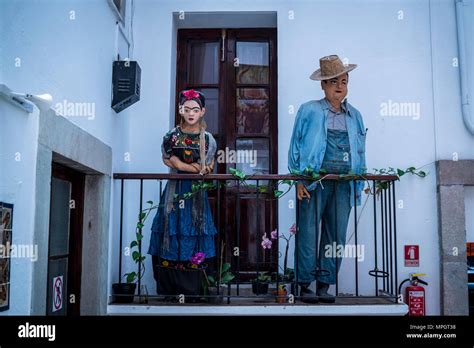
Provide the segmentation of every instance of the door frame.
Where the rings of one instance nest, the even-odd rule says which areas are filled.
[[[80,310],[81,287],[82,271],[82,239],[84,211],[85,181],[85,174],[74,170],[58,163],[52,162],[51,177],[67,181],[71,183],[71,200],[74,200],[74,209],[70,208],[69,235],[67,275],[67,288],[63,298],[67,305],[66,315],[71,316],[80,316]],[[49,262],[51,258],[49,254],[51,238],[51,217],[49,221],[48,256],[47,282],[49,282]],[[49,284],[47,284],[46,297],[46,305],[52,294],[49,292]],[[75,297],[75,301],[72,303],[68,300],[72,293]],[[50,207],[52,200],[52,189],[50,192]],[[46,308],[46,315],[48,312],[48,308]]]
[[[249,134],[241,135],[236,133],[236,117],[225,118],[225,122],[218,122],[219,135],[216,139],[219,150],[227,148],[236,150],[236,140],[240,138],[264,138],[269,139],[269,174],[278,174],[278,103],[277,28],[233,28],[225,29],[221,28],[207,29],[195,29],[178,29],[177,36],[176,82],[175,87],[175,115],[174,119],[175,125],[179,124],[180,118],[178,105],[179,101],[179,92],[185,88],[214,88],[224,86],[219,92],[219,115],[236,115],[236,96],[237,85],[234,62],[236,55],[236,41],[264,41],[269,43],[269,79],[268,84],[239,84],[239,88],[268,88],[269,97],[269,134]],[[187,46],[188,40],[208,40],[214,42],[218,39],[222,46],[222,39],[223,30],[225,30],[225,56],[222,58],[222,50],[219,50],[219,80],[217,84],[188,84],[188,72],[187,61],[188,57]],[[278,228],[278,199],[270,201],[268,216],[271,230]],[[235,189],[227,188],[221,196],[221,215],[218,220],[224,222],[223,226],[227,226],[229,219],[229,213],[225,207],[227,194],[235,194]],[[269,270],[278,271],[278,247],[271,250],[271,263]],[[226,260],[232,255],[232,245],[226,240],[229,236],[226,230],[217,226],[219,231],[223,232],[223,236],[226,243]],[[235,167],[235,163],[217,163],[217,173],[227,173],[228,167]],[[261,202],[265,200],[265,196],[261,194]],[[237,237],[231,234],[233,242]],[[241,191],[241,196],[247,192]],[[267,208],[267,201],[263,205]],[[245,281],[245,276],[240,279]],[[250,197],[252,193],[248,192]]]

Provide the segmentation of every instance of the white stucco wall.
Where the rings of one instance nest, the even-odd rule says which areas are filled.
[[[287,173],[287,153],[295,114],[289,114],[289,106],[297,108],[305,101],[323,97],[319,84],[308,79],[322,55],[335,54],[359,65],[350,78],[348,101],[361,111],[368,131],[367,146],[367,168],[421,167],[430,174],[424,179],[407,175],[397,185],[397,199],[403,201],[403,207],[396,212],[399,243],[399,281],[413,271],[427,272],[427,314],[439,314],[439,259],[437,229],[436,183],[434,161],[441,159],[451,159],[456,151],[459,159],[474,159],[474,138],[463,126],[460,105],[459,70],[451,63],[458,56],[454,0],[389,1],[291,1],[249,0],[155,1],[147,0],[135,1],[133,59],[137,59],[142,69],[141,100],[118,116],[110,107],[112,62],[118,51],[122,57],[128,56],[127,45],[115,23],[116,19],[106,0],[32,1],[1,1],[0,22],[0,45],[0,82],[19,92],[51,93],[56,101],[95,102],[96,118],[70,117],[72,121],[112,147],[114,152],[113,172],[167,172],[161,160],[160,146],[163,134],[172,127],[174,105],[176,24],[173,20],[173,12],[228,12],[261,11],[276,12],[278,37],[278,111],[279,173]],[[15,202],[14,242],[32,240],[32,207],[29,198],[34,190],[33,181],[35,150],[30,147],[37,135],[35,114],[28,115],[0,101],[0,122],[8,126],[0,128],[0,138],[3,182],[7,183],[0,191],[0,200]],[[12,271],[12,289],[18,290],[8,314],[28,314],[28,264],[14,264]],[[110,266],[110,283],[117,282],[119,195],[119,182],[113,185]],[[364,208],[359,227],[359,243],[365,243],[366,261],[359,265],[360,274],[371,268],[372,222],[372,201]],[[419,102],[420,118],[380,116],[381,102]],[[124,231],[132,237],[138,211],[138,182],[127,185]],[[420,244],[420,269],[404,268],[402,250],[404,244]],[[280,201],[279,224],[283,231],[294,222],[294,211],[287,208],[290,194]],[[466,16],[469,71],[473,70],[472,47],[472,15]],[[145,184],[144,201],[158,199],[156,183]],[[155,293],[149,257],[145,282],[151,295]],[[147,251],[152,216],[144,229],[143,251]],[[340,277],[352,275],[353,262],[344,262]],[[14,162],[13,157],[18,150],[24,154],[22,164]],[[362,282],[361,291],[370,292],[373,283]],[[350,281],[340,291],[352,292]],[[14,187],[16,179],[24,182],[21,188]],[[15,58],[21,58],[21,67],[15,67]],[[473,0],[465,2],[472,13]],[[467,202],[472,212],[472,198]],[[351,223],[347,235],[353,234]],[[69,18],[74,10],[75,20]]]
[[[74,1],[19,1],[0,1],[0,83],[5,84],[15,92],[37,94],[49,93],[53,96],[54,104],[68,102],[87,103],[95,107],[95,114],[84,116],[66,116],[69,120],[90,133],[114,149],[113,172],[127,171],[128,163],[123,159],[128,147],[128,124],[133,106],[118,115],[111,108],[111,87],[112,63],[118,52],[122,58],[128,57],[128,45],[123,35],[119,33],[115,15],[107,1]],[[33,226],[34,220],[36,147],[38,135],[38,109],[29,115],[0,98],[0,145],[1,170],[0,201],[14,203],[13,242],[17,244],[33,244]],[[1,313],[10,315],[30,313],[32,272],[31,261],[24,259],[12,259],[11,278],[11,310]],[[44,197],[45,201],[49,202],[49,197]]]

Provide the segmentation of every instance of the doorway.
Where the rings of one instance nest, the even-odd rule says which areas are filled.
[[[82,263],[82,235],[83,221],[84,189],[85,175],[68,167],[52,162],[50,210],[47,285],[46,314],[53,316],[80,316],[81,279]]]
[[[206,122],[217,143],[217,160],[214,170],[215,174],[229,174],[232,167],[248,175],[257,174],[276,174],[278,170],[277,77],[277,37],[275,28],[260,28],[228,29],[178,29],[175,124],[179,124],[180,116],[178,111],[179,91],[192,88],[200,91],[206,95]],[[239,187],[233,182],[229,182],[220,196],[220,226],[217,226],[225,245],[225,259],[232,263],[233,270],[239,270],[240,281],[253,276],[254,271],[275,271],[278,266],[278,252],[277,247],[262,252],[261,238],[266,232],[268,237],[271,231],[277,228],[278,212],[277,200],[273,199],[273,191],[269,189],[266,193],[253,187]],[[209,199],[215,213],[217,210],[217,195],[210,191]],[[267,181],[260,180],[257,184],[262,187],[270,184]],[[232,252],[237,245],[239,249],[239,256],[235,257]],[[232,152],[236,155],[231,162]],[[249,184],[257,185],[249,180]]]

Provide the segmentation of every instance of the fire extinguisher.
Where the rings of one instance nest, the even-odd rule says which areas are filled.
[[[408,316],[425,316],[425,307],[426,309],[425,300],[425,288],[418,284],[428,285],[429,284],[418,277],[427,275],[422,273],[410,273],[410,278],[403,280],[400,284],[398,293],[401,294],[401,288],[404,283],[409,281],[410,285],[406,287],[405,292],[405,303],[409,306]]]

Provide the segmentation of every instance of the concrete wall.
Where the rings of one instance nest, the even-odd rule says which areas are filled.
[[[235,22],[245,22],[245,11],[276,12],[278,36],[278,71],[279,173],[287,173],[287,152],[295,115],[289,113],[290,105],[296,109],[305,101],[323,97],[320,85],[307,77],[318,67],[319,56],[336,54],[360,66],[351,74],[348,100],[362,112],[368,132],[367,145],[367,168],[422,166],[430,174],[424,179],[407,175],[397,186],[397,199],[403,201],[403,208],[398,209],[397,221],[399,244],[420,244],[421,258],[419,269],[399,267],[399,280],[413,271],[427,272],[427,314],[440,314],[436,189],[435,160],[452,159],[455,152],[459,159],[473,159],[474,139],[463,126],[460,105],[459,71],[452,61],[458,56],[454,2],[446,0],[358,1],[251,0],[153,1],[149,0],[135,1],[133,33],[134,43],[130,56],[138,61],[142,69],[141,101],[117,116],[110,108],[111,64],[117,53],[127,57],[128,45],[115,24],[116,17],[106,1],[34,1],[19,0],[1,2],[0,25],[1,44],[0,57],[0,78],[14,90],[33,93],[51,93],[58,102],[71,101],[94,103],[96,112],[94,119],[83,117],[68,117],[71,121],[113,148],[113,172],[167,172],[161,160],[160,147],[163,134],[173,126],[176,32],[181,23],[176,23],[173,14],[180,12],[230,12],[241,15]],[[15,242],[32,240],[32,201],[28,198],[34,193],[35,149],[31,147],[37,132],[35,114],[29,116],[0,102],[2,161],[8,165],[0,173],[7,183],[0,195],[1,200],[13,200],[17,207],[14,236]],[[117,280],[118,207],[119,183],[113,183],[111,196],[112,224],[109,240],[109,284]],[[28,313],[28,287],[20,289],[20,285],[31,282],[28,265],[14,264],[12,281],[17,290],[10,314]],[[133,235],[138,209],[138,182],[127,184],[124,227],[129,240]],[[373,267],[370,261],[372,211],[364,207],[359,226],[359,243],[366,243],[366,261],[360,265],[360,273]],[[420,107],[420,116],[381,116],[381,104],[390,102],[414,103]],[[473,0],[466,0],[466,6],[472,15],[466,15],[469,71],[473,69],[472,48]],[[289,195],[280,201],[280,229],[285,231],[294,221],[294,210],[288,209]],[[157,200],[157,183],[146,183],[144,200]],[[145,282],[150,293],[155,293],[149,262]],[[351,274],[352,262],[344,262],[341,277]],[[23,155],[23,162],[13,162],[13,155],[19,150]],[[144,251],[148,246],[149,220],[145,228]],[[363,283],[363,292],[370,292],[371,284]],[[340,291],[352,292],[349,282]],[[21,67],[15,66],[16,58],[21,58]],[[131,27],[127,21],[125,32]]]
[[[33,1],[19,0],[15,1],[1,1],[0,6],[0,83],[5,84],[15,92],[36,94],[49,93],[54,97],[53,107],[69,102],[88,104],[95,113],[86,115],[74,114],[65,116],[69,121],[88,132],[113,149],[113,171],[127,171],[128,165],[124,154],[128,151],[128,124],[131,107],[118,115],[110,108],[112,63],[119,53],[122,59],[129,56],[130,27],[130,22],[126,22],[122,34],[115,14],[107,0],[101,1]],[[51,162],[40,155],[49,149],[38,148],[39,118],[37,109],[30,115],[0,99],[0,141],[1,171],[0,200],[15,203],[13,242],[19,244],[35,244],[35,199],[43,197],[48,201],[49,195],[36,187],[37,160],[38,156],[47,162],[39,163],[40,169],[50,170]],[[24,314],[35,313],[36,304],[32,303],[33,267],[29,260],[13,259],[11,271],[11,309],[1,314]],[[48,227],[48,219],[36,222],[44,229]],[[95,151],[85,148],[75,150],[76,155],[84,151]],[[107,250],[101,250],[102,256],[107,257]],[[106,203],[113,196],[109,191]],[[74,145],[73,139],[63,139]],[[107,213],[107,220],[112,218]],[[106,248],[109,243],[102,243]]]
[[[34,196],[36,180],[36,162],[37,144],[34,140],[38,130],[38,113],[29,114],[10,104],[5,102],[0,97],[0,158],[1,162],[0,171],[0,201],[14,204],[12,243],[20,245],[33,245],[35,203]],[[33,261],[29,258],[12,258],[10,271],[11,275],[10,300],[10,310],[1,313],[14,314],[28,314],[30,310]],[[12,135],[21,135],[14,139]]]

